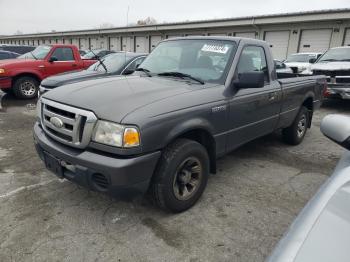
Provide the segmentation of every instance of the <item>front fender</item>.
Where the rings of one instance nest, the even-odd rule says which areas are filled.
[[[173,127],[165,138],[163,146],[165,146],[168,144],[177,137],[178,137],[190,131],[197,130],[202,130],[208,132],[212,137],[214,133],[214,129],[213,127],[209,121],[203,118],[193,118],[179,123]]]

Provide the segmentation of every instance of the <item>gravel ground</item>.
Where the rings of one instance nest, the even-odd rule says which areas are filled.
[[[301,145],[292,147],[282,144],[279,132],[251,142],[218,161],[218,173],[210,177],[207,189],[198,204],[187,212],[174,215],[164,213],[155,207],[145,198],[140,197],[130,201],[121,201],[96,192],[90,192],[65,180],[60,180],[46,170],[36,154],[32,142],[32,127],[35,120],[35,101],[19,101],[8,95],[3,95],[0,111],[0,261],[263,261],[270,253],[282,235],[302,208],[332,172],[343,150],[323,136],[319,131],[320,121],[326,114],[338,112],[350,114],[350,103],[343,101],[329,101],[315,114],[312,128]]]

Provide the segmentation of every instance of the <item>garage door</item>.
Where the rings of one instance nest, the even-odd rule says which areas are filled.
[[[271,31],[265,33],[265,39],[264,39],[270,46],[274,59],[284,60],[285,59],[287,55],[290,32],[291,31]]]
[[[151,44],[151,50],[153,50],[162,39],[162,37],[160,36],[151,36],[151,42],[150,40]]]
[[[255,38],[255,32],[237,32],[236,34],[235,32],[235,37],[239,37],[250,38]]]
[[[299,52],[325,52],[330,47],[330,43],[332,34],[332,29],[320,29],[316,30],[302,30],[299,48]]]
[[[121,50],[121,46],[120,39],[119,37],[110,37],[110,50],[119,51]]]
[[[345,33],[344,44],[344,46],[350,46],[350,29],[347,29]]]
[[[137,36],[135,39],[135,44],[136,52],[144,53],[148,53],[149,51],[149,41],[148,37],[141,36]]]
[[[133,52],[134,50],[134,38],[132,37],[126,36],[128,37],[122,37],[122,50],[124,51]]]
[[[80,38],[80,49],[84,50],[88,50],[89,48],[89,39],[87,38]]]
[[[99,48],[98,43],[98,38],[90,38],[90,49],[98,49]]]
[[[72,41],[72,44],[79,48],[79,39],[78,38],[74,38],[70,41]]]

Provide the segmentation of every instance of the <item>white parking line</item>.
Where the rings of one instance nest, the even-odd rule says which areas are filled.
[[[11,196],[22,191],[27,190],[35,189],[35,188],[46,185],[54,181],[57,181],[57,179],[52,179],[54,180],[51,180],[43,182],[40,183],[27,186],[23,186],[16,189],[5,194],[1,195],[0,194],[0,199],[6,198]]]

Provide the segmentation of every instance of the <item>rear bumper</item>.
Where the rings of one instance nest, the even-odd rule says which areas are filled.
[[[34,127],[34,143],[37,151],[40,158],[44,161],[44,154],[48,153],[61,161],[63,168],[63,177],[85,187],[96,191],[105,192],[114,196],[128,196],[147,192],[147,190],[155,168],[161,153],[159,151],[131,158],[119,158],[109,155],[105,155],[89,151],[76,150],[58,143],[47,137],[37,122]],[[108,186],[102,186],[99,182],[101,179],[101,175]]]
[[[0,88],[3,89],[11,88],[12,84],[12,78],[10,77],[0,77]]]
[[[350,99],[350,83],[334,84],[328,83],[327,94],[326,92],[326,97],[336,97],[344,99]]]

